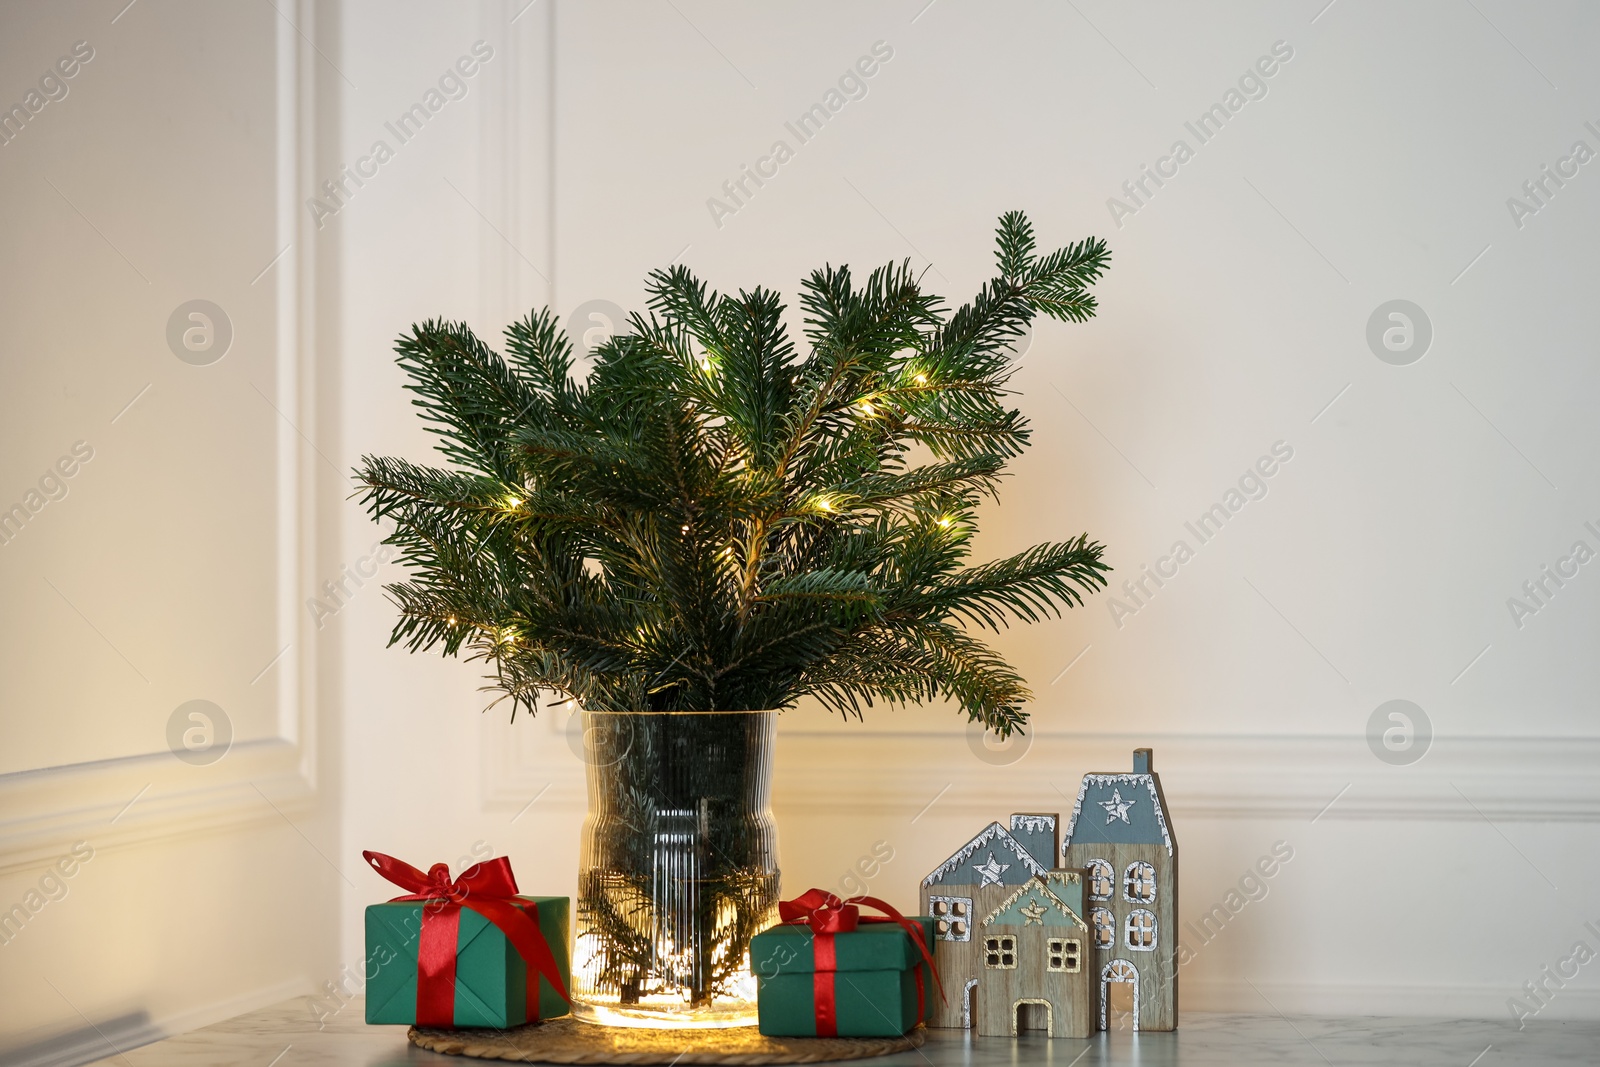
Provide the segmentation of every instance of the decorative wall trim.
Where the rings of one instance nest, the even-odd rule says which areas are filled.
[[[557,13],[553,2],[535,6],[483,0],[479,9],[480,33],[501,55],[493,71],[494,82],[481,101],[479,193],[486,212],[502,233],[480,230],[479,267],[480,312],[485,340],[497,348],[502,329],[538,305],[555,303],[556,253],[555,113],[556,27]],[[582,811],[584,786],[581,762],[573,755],[564,732],[571,718],[570,711],[544,709],[530,722],[519,721],[508,740],[501,711],[482,716],[479,749],[484,807],[518,813],[537,796],[540,806]]]
[[[886,811],[916,813],[945,791],[939,803],[994,815],[1017,810],[1070,810],[1083,774],[1129,768],[1134,747],[1151,747],[1179,838],[1185,819],[1246,819],[1600,822],[1600,738],[1437,738],[1423,760],[1402,768],[1377,761],[1360,737],[1317,736],[1077,735],[1041,733],[1016,763],[997,767],[974,756],[964,733],[904,733],[843,727],[829,732],[780,729],[774,792],[776,810]],[[547,786],[539,804],[571,811],[584,805],[583,767],[566,742],[566,712],[545,712],[506,742],[503,723],[492,724],[498,744],[485,739],[485,806],[514,811]]]
[[[1083,773],[1116,771],[1130,766],[1134,747],[1151,747],[1179,837],[1185,818],[1308,819],[1600,821],[1600,738],[1437,738],[1425,758],[1408,767],[1393,767],[1376,759],[1359,736],[1038,735],[1022,759],[1008,766],[993,766],[975,757],[961,734],[784,733],[778,748],[777,793],[780,803],[837,809],[888,808],[918,810],[948,784],[948,801],[976,811],[1040,810],[1049,801],[1069,809]],[[893,746],[894,760],[881,758]]]
[[[10,817],[0,824],[0,873],[46,865],[64,853],[77,841],[86,841],[98,850],[143,843],[193,832],[290,818],[307,810],[316,795],[310,779],[297,769],[302,757],[296,746],[278,740],[238,744],[213,768],[196,768],[178,763],[167,753],[91,763],[7,776],[0,784],[0,808]]]
[[[496,60],[486,71],[494,86],[480,99],[478,188],[481,208],[496,230],[480,230],[479,259],[481,329],[486,340],[496,348],[502,329],[539,304],[554,302],[553,226],[554,210],[553,129],[554,5],[549,3],[532,8],[486,0],[479,7],[480,34],[496,51]]]
[[[275,206],[278,245],[293,245],[274,268],[278,303],[275,404],[285,417],[277,423],[277,588],[275,594],[278,642],[289,647],[272,668],[280,679],[276,738],[236,744],[220,761],[203,769],[180,763],[168,751],[0,775],[0,872],[50,861],[79,839],[98,847],[153,839],[201,827],[240,825],[290,815],[305,808],[316,792],[316,692],[314,627],[300,604],[305,589],[314,587],[317,454],[294,427],[315,425],[314,229],[303,204],[315,186],[315,46],[286,18],[276,19],[277,183]],[[310,33],[316,24],[313,0],[299,0],[296,21]]]

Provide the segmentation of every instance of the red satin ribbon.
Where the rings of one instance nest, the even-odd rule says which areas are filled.
[[[835,988],[836,956],[833,932],[815,933],[814,945],[813,995],[816,1035],[820,1037],[837,1037],[836,997]]]
[[[452,882],[447,865],[435,863],[426,874],[395,857],[364,850],[363,857],[381,876],[410,892],[391,901],[425,901],[419,942],[416,1026],[449,1028],[454,1025],[455,978],[460,911],[464,906],[483,916],[503,933],[527,966],[526,1013],[529,1023],[539,1020],[539,976],[546,978],[565,1001],[570,998],[550,948],[537,922],[536,903],[517,899],[518,891],[508,858],[500,857],[472,866]]]
[[[926,944],[922,928],[885,902],[870,896],[857,896],[842,900],[833,894],[814,888],[791,901],[779,901],[780,920],[785,924],[808,925],[814,934],[814,968],[813,975],[814,1009],[817,1036],[837,1037],[837,1015],[835,991],[836,953],[834,935],[856,931],[860,922],[895,922],[904,930],[918,949],[944,1000],[944,992],[935,962]],[[925,1017],[924,992],[921,968],[914,968],[917,988],[919,1021]],[[882,916],[860,915],[859,904],[884,912]]]

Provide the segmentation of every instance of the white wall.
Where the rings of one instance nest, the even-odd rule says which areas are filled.
[[[132,6],[8,4],[0,15],[0,100],[10,107],[0,150],[0,208],[7,237],[0,314],[8,327],[0,371],[0,599],[8,606],[0,648],[0,1056],[8,1062],[78,1062],[299,994],[336,969],[334,889],[341,875],[325,854],[337,782],[319,771],[318,752],[330,725],[318,715],[315,632],[301,602],[315,588],[317,500],[331,484],[315,448],[314,249],[301,238],[296,169],[314,150],[317,81],[295,19],[315,33],[311,9],[177,3]],[[208,300],[207,323],[188,320],[185,306]]]
[[[1105,595],[1065,619],[996,638],[1039,695],[1029,747],[991,753],[946,708],[913,709],[843,725],[801,708],[784,725],[777,794],[786,888],[852,888],[846,873],[881,840],[895,851],[870,888],[896,901],[980,824],[1013,810],[1067,810],[1081,772],[1122,767],[1137,744],[1155,747],[1183,852],[1182,913],[1206,912],[1280,839],[1296,857],[1207,944],[1186,933],[1185,1007],[1304,1010],[1506,1015],[1506,999],[1591,934],[1600,741],[1593,724],[1595,595],[1586,566],[1519,628],[1506,601],[1600,523],[1589,404],[1597,387],[1584,315],[1597,211],[1587,166],[1519,228],[1505,202],[1588,131],[1594,17],[1584,5],[1115,5],[776,5],[350,2],[278,15],[156,6],[8,8],[4,70],[34,72],[83,37],[98,57],[0,156],[9,225],[37,268],[6,267],[5,504],[99,419],[107,426],[96,459],[0,553],[7,599],[1,905],[21,899],[63,847],[92,838],[97,857],[0,952],[6,1049],[88,1031],[79,1015],[144,1035],[358,972],[361,907],[389,894],[358,858],[371,847],[423,864],[508,853],[529,890],[571,892],[584,797],[561,714],[511,724],[482,708],[477,667],[383,648],[392,614],[371,574],[377,532],[346,497],[345,474],[364,452],[432,456],[390,354],[394,337],[423,316],[463,317],[488,335],[536,304],[639,303],[644,272],[681,256],[717,287],[794,284],[817,264],[910,258],[956,302],[987,277],[994,216],[1026,208],[1047,242],[1103,234],[1115,254],[1094,323],[1040,326],[1016,381],[1036,442],[984,522],[984,554],[1087,531],[1106,543],[1120,582],[1188,540],[1195,557],[1122,619]],[[163,323],[179,301],[212,293],[248,327],[221,363],[190,368],[165,349]],[[204,695],[237,712],[238,744],[211,769],[173,761],[163,733],[178,700]],[[1368,316],[1394,298],[1424,307],[1436,336],[1420,362],[1390,366],[1367,347]],[[1424,708],[1434,736],[1422,760],[1391,766],[1369,748],[1369,718],[1396,697]],[[1209,144],[1184,129],[1280,40],[1294,53]],[[881,40],[894,54],[807,145],[784,129]],[[406,145],[385,129],[480,40],[495,53]],[[1203,546],[1186,528],[1280,440],[1294,456]],[[719,226],[706,202],[782,137],[795,157]],[[1144,205],[1117,221],[1106,203],[1181,137],[1197,151]],[[303,201],[382,138],[395,155],[318,220]],[[1587,970],[1553,999],[1547,1016],[1600,1016]],[[151,679],[144,685],[42,585],[44,573]],[[239,665],[265,663],[282,632],[293,648],[258,695]],[[147,380],[157,386],[114,425],[108,419]],[[249,280],[287,240],[294,249],[255,285]],[[297,416],[273,421],[251,384]]]
[[[1085,530],[1106,543],[1120,582],[1187,540],[1195,557],[1118,619],[1106,595],[1068,618],[997,638],[1038,692],[1032,748],[979,758],[954,714],[929,707],[842,725],[802,708],[785,723],[778,792],[786,887],[833,886],[880,839],[896,851],[871,888],[906,902],[920,877],[985,821],[1013,810],[1067,810],[1081,772],[1122,767],[1137,743],[1155,746],[1183,850],[1183,913],[1205,913],[1280,839],[1296,856],[1209,944],[1186,931],[1185,1005],[1270,1010],[1252,983],[1283,1009],[1506,1015],[1506,1000],[1587,934],[1600,796],[1594,715],[1596,595],[1586,568],[1518,628],[1506,600],[1580,539],[1600,549],[1592,406],[1597,380],[1580,292],[1592,279],[1597,200],[1585,168],[1536,215],[1515,226],[1505,201],[1588,131],[1594,13],[1582,5],[1431,4],[993,5],[871,5],[591,5],[488,8],[476,28],[427,19],[402,29],[380,8],[351,5],[345,43],[351,64],[380,63],[386,96],[351,93],[350,146],[474,37],[509,33],[525,46],[492,76],[526,65],[517,120],[487,93],[470,119],[521,132],[524,149],[545,137],[544,20],[555,21],[554,190],[538,166],[507,167],[459,117],[346,220],[345,450],[427,452],[384,349],[406,323],[425,315],[463,316],[492,330],[550,292],[563,315],[593,298],[638,308],[644,271],[680,256],[716,286],[782,286],[825,261],[873,265],[908,255],[951,299],[965,299],[988,274],[994,216],[1026,208],[1047,242],[1103,234],[1115,253],[1094,323],[1040,326],[1016,382],[1036,443],[986,520],[981,550],[997,554]],[[348,723],[367,748],[348,754],[347,848],[390,845],[419,863],[466,853],[476,839],[508,852],[539,891],[570,891],[583,792],[559,717],[514,726],[477,712],[474,669],[379,650],[389,611],[374,595],[343,616]],[[1425,358],[1404,367],[1379,361],[1364,339],[1369,315],[1392,298],[1422,306],[1435,332]],[[1420,762],[1390,766],[1368,748],[1369,718],[1396,697],[1421,706],[1435,736]],[[784,129],[881,40],[894,54],[807,145]],[[1281,440],[1293,455],[1207,544],[1185,529]],[[1208,144],[1185,129],[1276,44],[1289,57]],[[1114,218],[1107,201],[1183,138],[1195,153],[1135,211]],[[781,138],[795,156],[729,216],[706,203]],[[1555,996],[1547,1015],[1600,1015],[1587,972]],[[378,887],[346,891],[345,954],[358,955],[357,909]],[[445,179],[519,213],[479,219]],[[1518,900],[1513,938],[1483,940]],[[343,535],[351,553],[372,537],[358,520]]]

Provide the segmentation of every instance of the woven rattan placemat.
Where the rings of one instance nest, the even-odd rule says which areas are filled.
[[[531,1063],[602,1065],[758,1065],[801,1064],[870,1058],[914,1049],[922,1045],[926,1032],[920,1028],[899,1038],[782,1038],[762,1036],[755,1027],[690,1030],[645,1029],[592,1025],[565,1016],[548,1022],[503,1030],[443,1030],[411,1028],[407,1038],[418,1047],[443,1054]]]

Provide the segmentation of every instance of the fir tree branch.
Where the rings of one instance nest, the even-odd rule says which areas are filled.
[[[1090,238],[1041,255],[1030,222],[1014,211],[999,220],[995,278],[951,313],[903,263],[881,266],[858,283],[848,267],[822,267],[800,283],[806,352],[790,342],[781,296],[764,288],[720,295],[682,266],[650,275],[648,312],[597,349],[586,380],[573,381],[571,346],[548,309],[509,326],[502,359],[459,323],[423,322],[396,347],[420,412],[453,466],[447,470],[387,457],[363,457],[354,496],[389,533],[408,580],[388,586],[399,613],[390,643],[484,660],[492,669],[485,688],[532,712],[544,693],[566,694],[592,710],[788,708],[807,694],[845,716],[875,705],[950,699],[985,726],[1007,733],[1026,721],[1027,690],[1016,671],[966,631],[1052,617],[1105,585],[1101,546],[1082,537],[974,566],[968,560],[982,498],[995,496],[1007,460],[1028,445],[1029,428],[1007,394],[1011,345],[1038,314],[1079,322],[1095,313],[1093,288],[1110,262],[1104,242]]]

